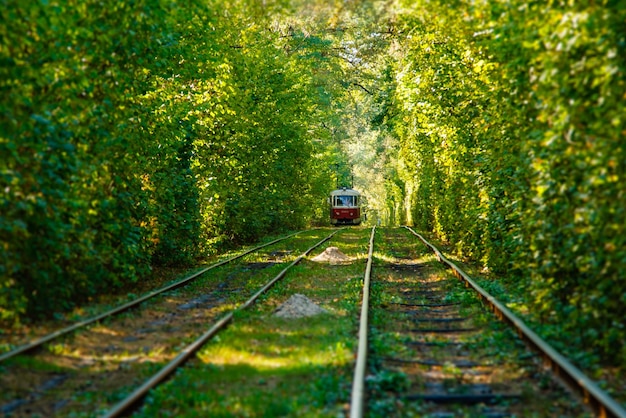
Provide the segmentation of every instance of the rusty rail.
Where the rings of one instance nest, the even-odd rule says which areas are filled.
[[[367,360],[368,338],[368,320],[370,279],[371,274],[375,231],[375,227],[373,227],[370,238],[369,245],[368,256],[364,278],[360,318],[359,339],[356,364],[354,373],[351,397],[350,418],[359,418],[363,417],[365,390],[365,375]]]

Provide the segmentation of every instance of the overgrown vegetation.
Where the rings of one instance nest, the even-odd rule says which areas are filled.
[[[152,392],[139,416],[151,416],[155,414],[260,417],[295,416],[310,417],[333,417],[344,415],[349,402],[358,322],[359,303],[363,284],[362,278],[369,237],[368,230],[361,229],[354,231],[341,231],[331,240],[312,252],[312,257],[322,252],[329,246],[336,246],[352,260],[349,264],[333,265],[304,260],[277,283],[248,310],[238,312],[232,324],[204,347],[191,367],[182,370],[169,382]],[[327,311],[317,316],[282,318],[273,315],[274,311],[294,294],[302,294]],[[319,231],[319,238],[326,236],[329,230]]]
[[[141,0],[129,3],[61,0],[48,2],[7,0],[2,3],[0,89],[1,211],[0,320],[14,323],[24,316],[42,316],[68,308],[90,296],[115,288],[126,287],[145,276],[153,265],[183,265],[216,248],[254,241],[271,232],[299,228],[325,216],[324,197],[332,184],[329,165],[334,162],[332,126],[340,121],[333,114],[332,97],[341,86],[324,75],[342,69],[323,55],[328,42],[291,25],[279,17],[290,10],[286,3],[272,2],[263,8],[255,2],[192,1],[182,6],[173,1]]]
[[[626,354],[623,348],[626,283],[621,276],[625,258],[623,194],[626,190],[622,177],[624,172],[625,54],[626,38],[622,29],[626,10],[617,2],[497,2],[409,2],[399,1],[397,19],[399,35],[389,67],[394,75],[381,95],[385,98],[379,119],[396,140],[399,153],[395,182],[401,189],[402,212],[395,221],[411,223],[451,244],[458,255],[481,261],[484,267],[497,274],[516,275],[530,300],[538,322],[557,325],[551,332],[557,340],[567,335],[568,344],[592,348],[614,364],[624,364]]]
[[[201,253],[258,239],[269,232],[325,221],[324,195],[334,186],[332,167],[352,167],[356,187],[365,191],[369,217],[389,224],[410,223],[452,245],[457,255],[478,261],[491,272],[513,276],[527,292],[531,310],[555,338],[599,352],[607,362],[624,365],[626,283],[620,274],[626,260],[624,150],[626,11],[620,2],[436,1],[375,0],[351,1],[191,1],[182,6],[175,1],[141,0],[129,3],[63,0],[37,1],[4,0],[0,13],[0,90],[0,189],[0,316],[8,323],[65,309],[97,293],[131,285],[147,275],[152,265],[186,265]]]

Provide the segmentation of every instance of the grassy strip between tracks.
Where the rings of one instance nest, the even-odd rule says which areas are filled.
[[[287,416],[336,417],[348,409],[354,361],[359,304],[368,240],[368,229],[350,229],[341,232],[332,240],[313,252],[311,256],[293,269],[248,311],[237,313],[233,324],[205,347],[191,364],[149,396],[140,416],[163,416],[264,417]],[[302,294],[328,312],[320,315],[306,318],[278,318],[273,315],[274,310],[294,294]],[[320,253],[328,246],[334,246],[353,259],[349,264],[335,265],[314,262],[309,259]]]

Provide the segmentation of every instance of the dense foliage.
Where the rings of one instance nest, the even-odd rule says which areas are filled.
[[[324,216],[324,197],[332,183],[327,143],[331,142],[327,123],[334,87],[315,74],[329,69],[318,50],[323,41],[270,19],[284,8],[279,1],[262,7],[256,2],[184,2],[184,7],[174,1],[140,0],[131,2],[99,1],[7,1],[2,1],[0,30],[1,184],[0,317],[14,322],[24,314],[41,315],[67,308],[86,298],[139,280],[156,264],[186,264],[217,246],[249,242],[269,233],[298,228]]]
[[[560,324],[553,331],[564,344],[590,348],[616,364],[626,364],[623,342],[626,332],[626,282],[621,273],[626,262],[625,160],[626,68],[626,10],[621,2],[590,2],[462,1],[453,2],[433,1],[398,1],[397,22],[400,33],[391,63],[395,77],[385,85],[385,106],[380,108],[379,124],[392,132],[399,147],[396,182],[401,187],[404,212],[397,221],[412,223],[450,243],[459,255],[480,260],[491,272],[516,277],[528,296],[538,322]]]
[[[449,243],[458,255],[480,261],[487,270],[519,281],[537,321],[550,325],[576,347],[587,347],[616,363],[625,364],[626,281],[619,275],[626,262],[624,115],[626,111],[626,10],[621,2],[421,0],[335,1],[282,0],[194,1],[137,0],[132,2],[57,0],[4,0],[0,9],[0,209],[0,316],[9,322],[66,308],[99,292],[134,283],[159,264],[189,264],[199,255],[223,246],[252,241],[267,234],[325,221],[325,193],[336,184],[334,176],[355,175],[355,186],[365,192],[370,219],[413,224]]]

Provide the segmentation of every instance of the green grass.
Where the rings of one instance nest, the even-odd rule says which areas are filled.
[[[263,417],[295,416],[302,417],[340,417],[347,411],[352,381],[359,305],[369,233],[369,229],[349,229],[338,233],[334,239],[313,252],[308,259],[296,266],[248,311],[236,313],[233,323],[204,347],[190,366],[180,372],[169,382],[151,393],[144,409],[140,412],[140,416],[152,416],[158,413],[162,416]],[[286,319],[272,316],[273,311],[295,293],[303,294],[329,312],[310,318]],[[309,261],[329,246],[335,246],[354,259],[349,265],[330,265]],[[331,230],[318,231],[320,239]],[[301,253],[293,251],[294,258]]]

